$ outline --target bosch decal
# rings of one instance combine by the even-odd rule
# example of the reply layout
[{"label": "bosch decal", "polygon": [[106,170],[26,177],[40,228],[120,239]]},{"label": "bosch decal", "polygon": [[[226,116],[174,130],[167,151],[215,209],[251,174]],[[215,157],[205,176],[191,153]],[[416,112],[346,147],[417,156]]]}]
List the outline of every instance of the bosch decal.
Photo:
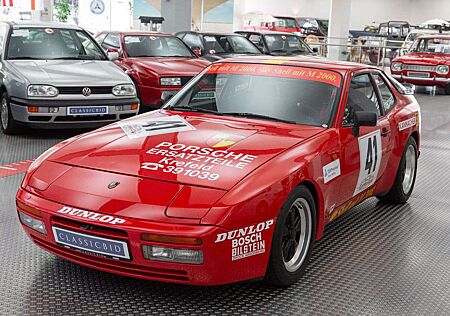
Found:
[{"label": "bosch decal", "polygon": [[230,239],[231,242],[231,257],[233,261],[256,255],[260,254],[265,252],[266,246],[264,238],[263,240],[262,232],[269,229],[273,225],[274,221],[272,219],[267,221],[259,223],[255,225],[248,226],[240,229],[234,230],[224,233],[217,234],[217,239],[216,237],[215,243],[220,243]]}]

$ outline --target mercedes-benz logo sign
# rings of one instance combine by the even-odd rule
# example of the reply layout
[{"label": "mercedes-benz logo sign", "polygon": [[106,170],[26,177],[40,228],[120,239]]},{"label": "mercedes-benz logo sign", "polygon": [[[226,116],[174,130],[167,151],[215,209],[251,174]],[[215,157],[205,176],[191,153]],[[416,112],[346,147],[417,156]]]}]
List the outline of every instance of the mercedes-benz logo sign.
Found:
[{"label": "mercedes-benz logo sign", "polygon": [[102,14],[105,10],[105,3],[101,0],[92,0],[90,3],[90,8],[91,12],[97,15],[98,15]]},{"label": "mercedes-benz logo sign", "polygon": [[113,181],[108,185],[108,189],[113,189],[117,187],[117,186],[121,183],[117,181]]},{"label": "mercedes-benz logo sign", "polygon": [[86,87],[82,89],[82,94],[85,96],[90,96],[91,94],[91,89],[87,87]]}]

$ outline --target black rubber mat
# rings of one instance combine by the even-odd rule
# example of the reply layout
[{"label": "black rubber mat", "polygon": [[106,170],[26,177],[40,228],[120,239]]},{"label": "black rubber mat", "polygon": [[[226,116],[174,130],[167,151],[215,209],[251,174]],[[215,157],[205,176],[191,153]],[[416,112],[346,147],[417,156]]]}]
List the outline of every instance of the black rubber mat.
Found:
[{"label": "black rubber mat", "polygon": [[[416,96],[422,106],[423,127],[422,148],[416,188],[408,204],[401,206],[380,205],[376,199],[371,199],[356,207],[327,227],[325,235],[316,245],[310,265],[301,281],[287,289],[275,289],[259,283],[244,283],[213,288],[173,285],[127,278],[85,268],[60,259],[39,249],[23,233],[16,218],[14,196],[23,175],[16,175],[0,179],[0,315],[198,315],[450,315],[450,96],[420,94]],[[33,158],[57,141],[69,137],[71,133],[47,132],[33,132],[31,136],[0,137],[0,165]]]}]

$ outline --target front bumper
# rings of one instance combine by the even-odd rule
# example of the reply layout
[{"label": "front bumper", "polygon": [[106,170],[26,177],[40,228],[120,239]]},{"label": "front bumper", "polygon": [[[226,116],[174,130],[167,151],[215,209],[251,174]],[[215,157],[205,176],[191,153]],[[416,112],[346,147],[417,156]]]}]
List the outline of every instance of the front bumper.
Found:
[{"label": "front bumper", "polygon": [[442,77],[433,77],[425,78],[415,77],[399,74],[392,74],[392,77],[396,79],[400,82],[409,83],[419,85],[445,85],[449,83],[450,83],[450,78]]},{"label": "front bumper", "polygon": [[162,96],[166,93],[171,94],[176,94],[183,87],[156,87],[141,85],[139,88],[141,104],[141,113],[158,109],[163,106]]},{"label": "front bumper", "polygon": [[[212,225],[208,225],[152,222],[137,219],[127,218],[125,223],[118,225],[113,225],[84,218],[80,219],[66,214],[60,214],[55,211],[61,209],[63,205],[40,197],[21,188],[17,195],[17,201],[33,207],[41,211],[43,217],[38,217],[18,207],[18,211],[42,220],[48,235],[42,234],[24,225],[21,226],[36,245],[60,257],[84,266],[91,268],[121,275],[149,280],[196,285],[218,285],[252,279],[259,279],[264,277],[269,256],[272,230],[264,232],[265,251],[257,255],[243,258],[238,260],[232,260],[231,249],[231,240],[216,243],[218,234],[228,233],[228,230]],[[117,260],[88,254],[57,244],[53,235],[52,227],[57,227],[95,236],[119,240],[127,243],[131,257],[130,261]],[[199,265],[148,260],[143,257],[142,245],[151,245],[176,248],[193,249],[199,249],[203,251],[204,263]],[[199,246],[178,245],[143,241],[140,236],[144,233],[167,235],[174,235],[182,237],[194,237],[202,239],[203,244]]]},{"label": "front bumper", "polygon": [[[23,99],[12,97],[10,99],[10,105],[13,118],[19,123],[30,127],[43,128],[94,128],[100,126],[136,115],[139,109],[133,110],[118,110],[128,107],[129,109],[132,104],[139,104],[138,98],[105,99],[77,100],[45,100]],[[70,106],[80,106],[84,107],[99,106],[108,106],[108,113],[100,115],[67,115],[67,109]],[[40,112],[28,112],[28,106],[38,107]],[[49,108],[59,108],[55,113],[49,113]]]}]

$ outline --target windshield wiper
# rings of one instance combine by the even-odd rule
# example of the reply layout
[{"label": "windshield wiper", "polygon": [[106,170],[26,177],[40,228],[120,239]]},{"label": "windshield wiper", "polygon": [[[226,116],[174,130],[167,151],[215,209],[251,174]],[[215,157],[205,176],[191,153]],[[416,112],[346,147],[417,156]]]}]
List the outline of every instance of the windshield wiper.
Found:
[{"label": "windshield wiper", "polygon": [[45,58],[40,58],[28,56],[22,56],[18,57],[12,57],[6,58],[9,60],[45,60]]},{"label": "windshield wiper", "polygon": [[61,57],[49,58],[49,60],[99,60],[101,59],[97,59],[87,56],[68,56],[64,57]]},{"label": "windshield wiper", "polygon": [[294,121],[291,121],[277,118],[260,114],[253,113],[239,112],[224,112],[223,115],[237,116],[242,117],[253,118],[260,119],[271,120],[285,123],[294,124],[298,124]]},{"label": "windshield wiper", "polygon": [[196,108],[189,106],[171,106],[167,109],[172,110],[178,111],[195,112],[204,113],[208,113],[216,115],[223,115],[222,113],[212,110],[205,109],[201,108]]}]

